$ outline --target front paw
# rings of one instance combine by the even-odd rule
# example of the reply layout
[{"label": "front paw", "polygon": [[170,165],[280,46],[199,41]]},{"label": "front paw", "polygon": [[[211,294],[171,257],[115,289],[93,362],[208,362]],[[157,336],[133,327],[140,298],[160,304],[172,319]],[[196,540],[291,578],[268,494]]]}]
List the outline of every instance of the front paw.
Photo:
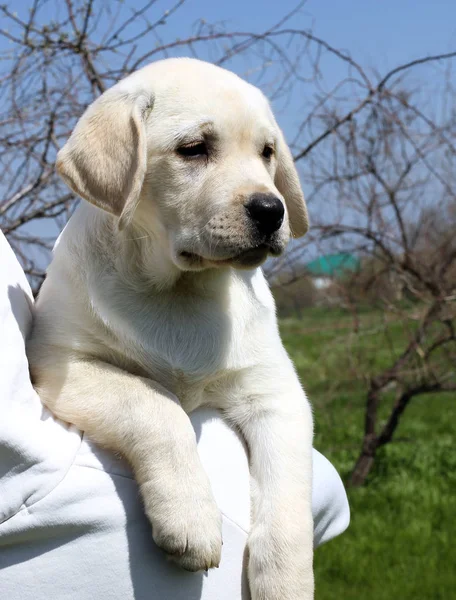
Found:
[{"label": "front paw", "polygon": [[253,528],[248,543],[248,553],[249,557],[248,570],[249,583],[252,600],[314,600],[314,582],[312,560],[312,553],[313,537],[309,539],[309,535],[296,539],[285,539],[280,533],[276,535],[270,528]]},{"label": "front paw", "polygon": [[144,500],[147,514],[152,524],[153,538],[155,542],[169,557],[183,568],[193,572],[220,566],[222,542],[221,525],[221,514],[215,502],[210,489],[193,490],[185,495],[180,495],[179,492],[169,495],[161,493],[157,495],[153,485],[145,483],[140,487]]}]

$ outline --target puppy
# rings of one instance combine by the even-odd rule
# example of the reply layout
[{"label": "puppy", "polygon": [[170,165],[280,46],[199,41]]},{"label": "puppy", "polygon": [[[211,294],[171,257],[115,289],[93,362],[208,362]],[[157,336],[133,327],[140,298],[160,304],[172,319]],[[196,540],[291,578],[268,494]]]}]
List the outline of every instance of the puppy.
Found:
[{"label": "puppy", "polygon": [[249,450],[252,487],[252,526],[248,541],[249,555],[248,574],[253,600],[308,600],[313,598],[311,484],[312,417],[310,407],[279,336],[273,299],[259,265],[269,256],[282,254],[290,237],[301,237],[309,228],[306,207],[292,157],[265,97],[259,90],[222,68],[192,59],[168,59],[143,68],[109,89],[87,109],[57,159],[57,170],[70,188],[84,200],[68,223],[60,239],[36,304],[36,321],[27,347],[33,381],[44,403],[61,419],[75,424],[98,443],[123,454],[133,467],[156,543],[185,569],[196,571],[218,566],[221,554],[221,516],[198,457],[195,436],[187,414],[201,406],[217,407],[243,435]]}]

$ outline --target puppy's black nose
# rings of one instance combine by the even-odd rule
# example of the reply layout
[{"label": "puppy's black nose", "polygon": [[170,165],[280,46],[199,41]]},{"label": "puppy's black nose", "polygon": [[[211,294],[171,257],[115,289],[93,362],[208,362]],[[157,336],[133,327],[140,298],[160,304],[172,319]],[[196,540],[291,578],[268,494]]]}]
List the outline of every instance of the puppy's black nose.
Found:
[{"label": "puppy's black nose", "polygon": [[270,235],[279,229],[283,221],[284,211],[284,207],[282,201],[272,194],[258,193],[254,193],[249,199],[245,207],[252,221],[259,232],[266,235]]}]

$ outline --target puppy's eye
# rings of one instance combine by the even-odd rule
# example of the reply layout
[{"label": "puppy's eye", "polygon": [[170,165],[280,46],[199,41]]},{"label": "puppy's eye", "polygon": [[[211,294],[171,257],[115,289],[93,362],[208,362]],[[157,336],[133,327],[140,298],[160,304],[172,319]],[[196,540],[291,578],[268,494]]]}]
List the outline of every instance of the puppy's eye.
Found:
[{"label": "puppy's eye", "polygon": [[181,146],[177,148],[177,152],[180,156],[187,157],[199,157],[208,155],[208,150],[207,146],[205,142],[200,142],[196,143],[193,143]]},{"label": "puppy's eye", "polygon": [[265,145],[265,146],[262,152],[262,155],[265,159],[270,160],[274,153],[274,149],[273,147],[269,145]]}]

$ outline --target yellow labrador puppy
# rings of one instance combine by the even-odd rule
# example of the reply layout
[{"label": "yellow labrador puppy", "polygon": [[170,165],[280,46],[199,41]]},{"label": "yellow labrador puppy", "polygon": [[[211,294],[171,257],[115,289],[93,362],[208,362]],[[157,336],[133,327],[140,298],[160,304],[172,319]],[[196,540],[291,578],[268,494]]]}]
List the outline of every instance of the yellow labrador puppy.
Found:
[{"label": "yellow labrador puppy", "polygon": [[221,516],[198,457],[195,436],[187,414],[201,406],[217,407],[243,435],[249,448],[252,485],[252,524],[249,540],[248,574],[253,600],[306,600],[313,599],[311,485],[312,416],[310,407],[278,334],[273,298],[259,266],[267,257],[282,254],[291,236],[301,237],[308,228],[306,207],[291,155],[263,93],[226,70],[194,59],[168,59],[140,69],[107,91],[88,108],[58,156],[57,169],[70,188],[84,199],[63,232],[37,302],[35,323],[28,349],[33,380],[42,400],[57,416],[78,426],[97,442],[123,454],[133,466],[156,543],[185,569],[196,571],[218,566],[221,553]]}]

